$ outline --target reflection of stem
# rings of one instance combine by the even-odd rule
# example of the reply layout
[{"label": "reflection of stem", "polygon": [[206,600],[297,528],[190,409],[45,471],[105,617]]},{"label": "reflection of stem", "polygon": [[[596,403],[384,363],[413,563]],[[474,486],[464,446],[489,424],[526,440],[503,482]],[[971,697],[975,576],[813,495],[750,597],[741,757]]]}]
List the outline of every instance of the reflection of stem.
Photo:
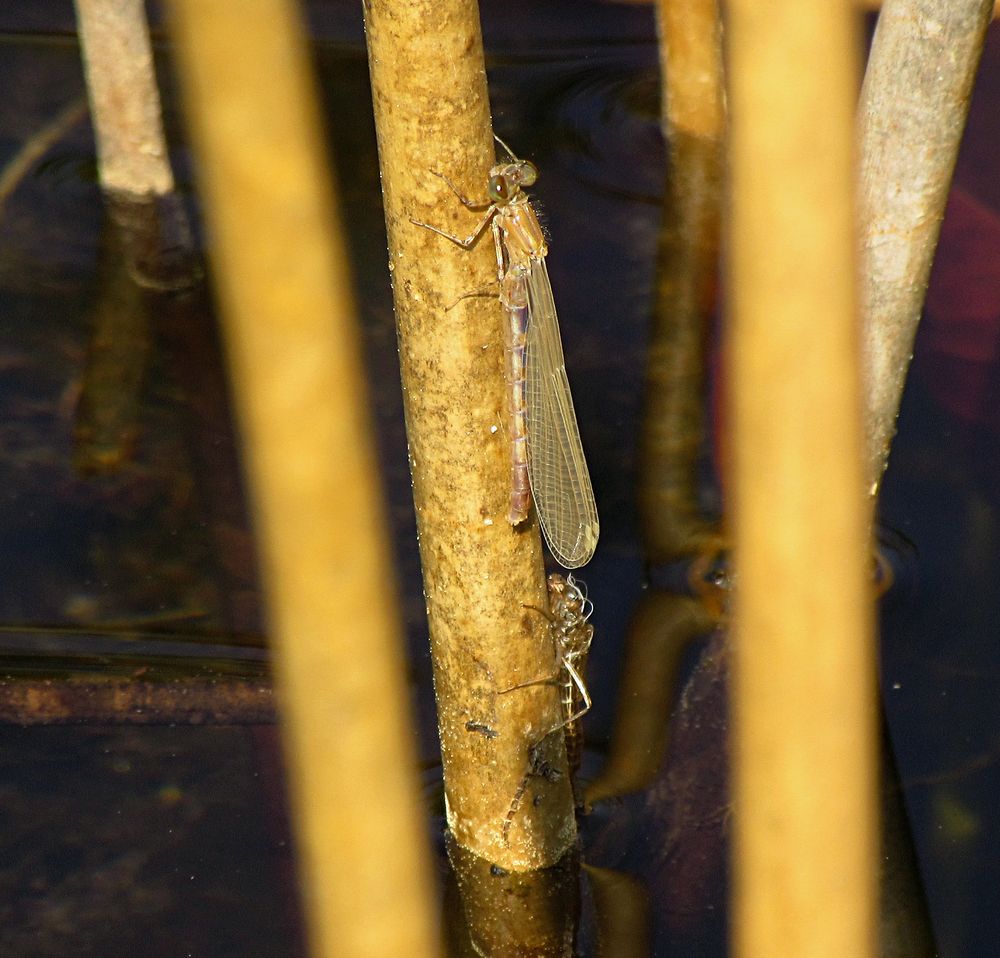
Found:
[{"label": "reflection of stem", "polygon": [[554,958],[570,958],[574,953],[573,945],[579,916],[579,862],[576,850],[572,848],[553,866],[528,872],[508,872],[462,848],[449,833],[447,844],[449,860],[463,907],[453,911],[454,918],[465,923],[464,929],[449,928],[448,938],[463,942],[462,948],[484,956],[548,955]]},{"label": "reflection of stem", "polygon": [[644,596],[633,617],[627,643],[614,730],[606,764],[599,777],[588,786],[585,795],[587,804],[645,788],[657,774],[666,751],[670,713],[677,694],[677,670],[692,641],[712,629],[712,622],[701,603],[689,598],[650,591]]},{"label": "reflection of stem", "polygon": [[144,682],[127,678],[96,681],[58,680],[11,680],[0,683],[0,722],[20,725],[107,724],[173,725],[178,724],[267,724],[275,721],[273,696],[270,683],[229,679],[189,679],[166,682]]},{"label": "reflection of stem", "polygon": [[653,953],[651,935],[652,919],[648,892],[642,884],[634,878],[622,872],[586,865],[583,866],[593,892],[598,921],[598,958],[646,958]]},{"label": "reflection of stem", "polygon": [[155,300],[154,293],[191,288],[201,275],[186,214],[177,193],[144,197],[121,193],[107,193],[105,221],[101,236],[98,269],[98,299],[91,314],[91,330],[75,430],[75,466],[84,473],[114,471],[129,457],[139,428],[140,393],[150,346],[149,314],[171,308],[169,303]]},{"label": "reflection of stem", "polygon": [[186,210],[179,195],[175,192],[154,196],[142,197],[116,192],[105,192],[105,199],[111,218],[120,234],[120,243],[129,273],[138,286],[151,292],[166,292],[192,288],[201,280],[202,270],[194,249],[194,242]]},{"label": "reflection of stem", "polygon": [[86,99],[80,98],[73,101],[44,126],[29,137],[15,156],[11,159],[0,173],[0,209],[17,188],[35,163],[79,121],[87,112]]},{"label": "reflection of stem", "polygon": [[704,347],[707,319],[713,308],[717,282],[719,226],[721,206],[723,128],[721,42],[716,0],[679,3],[674,0],[661,0],[658,6],[665,83],[663,124],[671,161],[666,182],[657,269],[657,287],[647,364],[646,391],[640,440],[640,502],[647,559],[660,563],[700,549],[713,534],[708,522],[700,516],[697,495],[697,462],[704,440]]},{"label": "reflection of stem", "polygon": [[865,265],[861,287],[866,357],[867,490],[874,498],[885,468],[951,180],[986,31],[993,9],[993,0],[886,0],[879,18],[868,63],[860,105],[861,181],[859,210]]},{"label": "reflection of stem", "polygon": [[[705,338],[717,288],[725,116],[722,87],[721,30],[717,0],[660,0],[657,5],[661,42],[660,57],[663,73],[663,127],[671,162],[666,179],[658,255],[656,295],[647,363],[645,396],[639,445],[639,500],[646,559],[653,564],[668,563],[693,554],[714,555],[722,546],[714,521],[703,516],[698,501],[698,462],[704,443]],[[664,756],[676,668],[691,639],[711,628],[709,614],[690,599],[662,593],[648,593],[635,613],[631,628],[614,734],[606,767],[587,791],[587,802],[642,789],[652,780]]]},{"label": "reflection of stem", "polygon": [[994,737],[992,745],[987,749],[967,758],[963,761],[935,773],[909,776],[904,783],[906,788],[947,784],[961,781],[967,777],[997,765],[1000,761],[1000,737]]},{"label": "reflection of stem", "polygon": [[139,427],[141,387],[145,372],[150,343],[148,317],[144,295],[131,276],[123,253],[122,238],[116,224],[106,217],[101,237],[98,271],[98,300],[92,312],[87,354],[74,430],[74,465],[83,473],[104,473],[114,471],[130,458]]},{"label": "reflection of stem", "polygon": [[882,834],[879,867],[880,889],[880,930],[883,956],[899,955],[908,958],[932,958],[938,954],[926,898],[921,881],[918,862],[898,769],[883,711],[880,785]]}]

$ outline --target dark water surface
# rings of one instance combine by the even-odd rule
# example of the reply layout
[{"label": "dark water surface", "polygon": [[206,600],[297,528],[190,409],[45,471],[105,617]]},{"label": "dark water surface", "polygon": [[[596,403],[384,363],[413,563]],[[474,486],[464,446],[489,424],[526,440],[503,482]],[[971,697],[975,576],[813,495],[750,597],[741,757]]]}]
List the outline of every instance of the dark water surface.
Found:
[{"label": "dark water surface", "polygon": [[[96,176],[93,139],[85,117],[61,133],[0,209],[0,677],[120,676],[146,680],[189,674],[257,677],[268,668],[255,565],[209,296],[199,289],[159,300],[130,327],[143,362],[122,361],[123,380],[139,369],[139,384],[116,412],[129,429],[128,453],[114,471],[89,468],[77,441],[82,396],[93,386],[90,336],[96,305],[117,280]],[[997,657],[1000,476],[1000,191],[995,146],[1000,137],[1000,35],[994,27],[979,82],[882,502],[882,520],[898,577],[883,616],[881,685],[941,956],[973,958],[994,954],[1000,935],[993,901],[998,880],[1000,705]],[[4,827],[0,849],[0,955],[289,956],[301,953],[279,751],[273,726],[151,726],[0,727]],[[485,3],[483,13],[495,130],[542,171],[534,193],[552,239],[549,260],[579,419],[602,518],[602,545],[585,574],[595,606],[585,775],[594,776],[612,727],[624,634],[644,587],[635,505],[635,446],[665,161],[658,125],[656,47],[650,8],[594,3]],[[439,779],[428,651],[413,518],[361,13],[356,3],[313,1],[308,8],[361,307],[411,662],[432,829],[438,830]],[[675,851],[668,812],[656,797],[669,791],[666,773],[648,794],[599,806],[583,824],[584,860],[638,879],[651,904],[650,955],[724,955],[725,883],[711,870],[683,897],[665,876],[677,861],[704,849]],[[0,11],[0,168],[84,91],[70,2],[15,2]],[[152,11],[173,167],[197,227],[197,200],[161,16]],[[717,857],[726,829],[716,807],[694,811]],[[707,724],[725,728],[718,688],[711,684],[696,697]],[[585,914],[592,918],[601,889],[595,875],[584,888]],[[611,954],[587,928],[579,936],[583,954]],[[723,768],[723,747],[708,740],[706,767]]]}]

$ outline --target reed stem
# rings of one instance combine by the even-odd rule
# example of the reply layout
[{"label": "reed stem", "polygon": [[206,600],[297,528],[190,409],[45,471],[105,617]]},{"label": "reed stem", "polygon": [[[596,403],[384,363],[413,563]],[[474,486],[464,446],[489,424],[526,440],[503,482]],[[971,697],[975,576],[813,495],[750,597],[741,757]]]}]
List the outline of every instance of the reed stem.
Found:
[{"label": "reed stem", "polygon": [[161,111],[143,0],[74,0],[75,4],[89,98],[97,143],[101,185],[107,191],[138,197],[171,193],[174,184],[161,123]]},{"label": "reed stem", "polygon": [[[439,174],[445,174],[466,197],[483,200],[494,156],[478,8],[473,0],[369,0],[365,14],[399,344],[408,441],[435,680],[449,826],[460,847],[511,872],[543,868],[561,859],[576,838],[573,806],[562,736],[545,736],[559,721],[559,690],[546,684],[507,691],[526,682],[553,677],[557,669],[548,621],[536,610],[548,607],[540,540],[534,519],[513,528],[507,520],[511,478],[506,419],[502,311],[496,295],[496,260],[489,230],[469,252],[413,223],[414,219],[466,237],[483,215],[466,209]],[[524,799],[508,822],[514,798],[532,767],[532,748],[542,739],[544,766],[562,772],[558,779],[532,775]]]},{"label": "reed stem", "polygon": [[763,7],[754,0],[734,0],[729,6],[732,173],[730,244],[731,336],[728,359],[733,440],[729,489],[737,582],[734,606],[734,687],[735,955],[793,955],[811,958],[868,958],[876,953],[877,886],[876,709],[868,510],[863,492],[860,361],[855,282],[854,149],[858,40],[849,1],[809,4],[784,0]]},{"label": "reed stem", "polygon": [[302,884],[314,956],[429,956],[437,953],[426,828],[417,794],[412,730],[393,583],[348,265],[323,140],[308,52],[295,4],[287,0],[175,0],[171,3],[180,69],[209,231],[233,388],[243,435],[261,553],[294,816],[303,865]]},{"label": "reed stem", "polygon": [[917,329],[922,312],[932,264],[986,32],[993,13],[993,0],[884,0],[872,46],[860,103],[860,226],[865,267],[861,288],[864,344],[866,363],[867,490],[874,499],[886,467]]}]

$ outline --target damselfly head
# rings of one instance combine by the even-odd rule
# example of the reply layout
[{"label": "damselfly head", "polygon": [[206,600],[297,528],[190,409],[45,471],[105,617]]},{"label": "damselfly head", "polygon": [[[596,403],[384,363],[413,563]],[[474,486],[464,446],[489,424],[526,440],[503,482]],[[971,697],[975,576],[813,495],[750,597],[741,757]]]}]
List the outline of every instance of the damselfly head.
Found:
[{"label": "damselfly head", "polygon": [[495,203],[504,205],[514,200],[521,191],[522,187],[532,186],[537,180],[537,168],[529,161],[518,160],[517,162],[502,165],[494,168],[489,180],[488,189],[490,200]]}]

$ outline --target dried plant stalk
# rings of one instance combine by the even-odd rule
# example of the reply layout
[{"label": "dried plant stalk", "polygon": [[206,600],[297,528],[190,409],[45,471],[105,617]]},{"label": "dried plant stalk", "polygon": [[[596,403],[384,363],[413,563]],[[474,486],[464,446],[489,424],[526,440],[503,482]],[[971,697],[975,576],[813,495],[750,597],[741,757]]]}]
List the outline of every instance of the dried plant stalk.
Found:
[{"label": "dried plant stalk", "polygon": [[877,910],[876,709],[868,510],[863,492],[860,366],[855,288],[854,149],[858,41],[848,0],[813,5],[787,0],[762,6],[754,0],[735,0],[729,6],[732,178],[730,289],[733,297],[728,361],[733,438],[730,486],[737,585],[734,608],[734,688],[735,955],[748,956],[792,954],[824,958],[875,955]]},{"label": "dried plant stalk", "polygon": [[161,195],[171,192],[174,185],[161,124],[161,111],[143,0],[75,0],[86,78],[98,149],[100,180],[105,190],[138,196]]},{"label": "dried plant stalk", "polygon": [[341,238],[304,35],[291,0],[177,0],[173,3],[178,55],[213,248],[232,382],[244,439],[261,551],[296,829],[302,854],[307,913],[315,956],[436,955],[426,828],[417,792],[409,702],[364,379],[360,339],[351,293],[350,271]]},{"label": "dried plant stalk", "polygon": [[[509,444],[505,435],[502,312],[496,297],[496,262],[489,232],[468,252],[410,221],[428,222],[459,236],[469,235],[483,214],[466,210],[440,174],[445,174],[465,196],[482,200],[494,157],[478,11],[474,0],[369,0],[365,12],[413,484],[433,659],[449,824],[456,841],[468,851],[507,870],[538,869],[557,862],[574,842],[575,824],[562,735],[544,737],[559,721],[559,690],[545,684],[506,692],[528,681],[556,676],[557,668],[547,619],[537,610],[547,608],[540,539],[534,520],[512,528],[507,519],[510,490]],[[553,774],[531,776],[528,793],[508,823],[512,800],[532,767],[549,769]],[[545,737],[541,753],[532,748]]]},{"label": "dried plant stalk", "polygon": [[860,107],[861,180],[859,213],[865,269],[861,288],[866,364],[867,488],[874,498],[886,467],[906,377],[976,73],[993,8],[992,0],[887,0],[882,6],[866,72]]}]

